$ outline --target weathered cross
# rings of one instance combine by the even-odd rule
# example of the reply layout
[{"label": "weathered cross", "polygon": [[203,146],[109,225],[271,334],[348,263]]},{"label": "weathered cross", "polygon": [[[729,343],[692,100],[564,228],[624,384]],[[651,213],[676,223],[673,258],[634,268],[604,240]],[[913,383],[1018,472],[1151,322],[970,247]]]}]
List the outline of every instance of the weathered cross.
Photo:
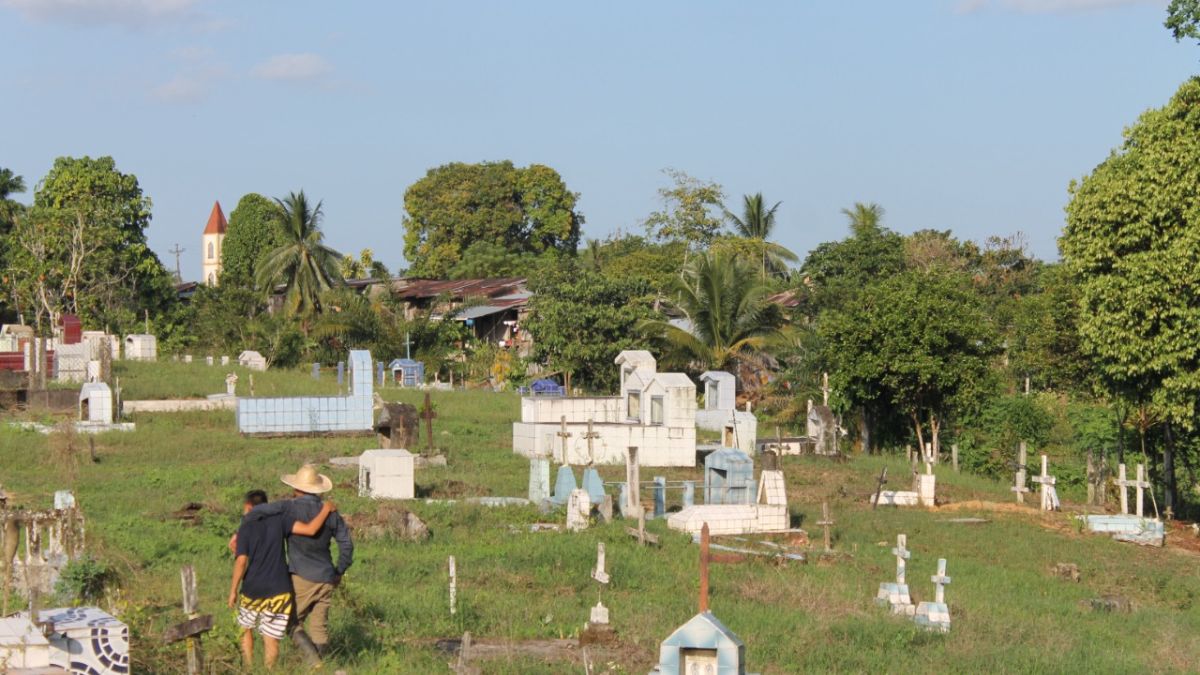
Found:
[{"label": "weathered cross", "polygon": [[421,417],[425,422],[426,428],[427,444],[428,454],[432,455],[434,450],[432,421],[438,416],[432,407],[430,394],[427,391],[424,396],[424,406],[421,412]]},{"label": "weathered cross", "polygon": [[169,627],[164,634],[164,642],[169,644],[183,640],[187,640],[187,674],[198,675],[204,671],[201,635],[213,628],[213,615],[199,615],[197,599],[198,595],[194,567],[186,564],[181,570],[181,578],[183,593],[183,609],[188,618],[185,622]]},{"label": "weathered cross", "polygon": [[873,511],[877,507],[882,491],[884,485],[887,481],[887,468],[884,466],[878,479],[878,485],[876,494],[872,506]]},{"label": "weathered cross", "polygon": [[1145,468],[1143,464],[1139,463],[1136,467],[1136,480],[1132,483],[1136,490],[1135,504],[1136,514],[1139,518],[1143,516],[1143,509],[1144,489],[1150,488],[1150,482],[1145,479]]},{"label": "weathered cross", "polygon": [[815,524],[822,526],[824,530],[824,548],[827,553],[831,551],[831,544],[830,527],[835,524],[831,518],[829,512],[828,502],[822,502],[822,519]]},{"label": "weathered cross", "polygon": [[709,563],[734,563],[744,561],[744,556],[733,554],[714,554],[710,552],[710,531],[707,521],[702,527],[700,538],[700,558],[699,563],[700,585],[699,612],[703,613],[708,611],[709,599]]},{"label": "weathered cross", "polygon": [[931,581],[935,584],[935,603],[944,604],[944,587],[951,583],[951,577],[946,576],[946,569],[947,565],[945,559],[939,559],[938,562],[937,574],[931,577]]},{"label": "weathered cross", "polygon": [[896,557],[897,563],[897,571],[896,576],[898,584],[906,584],[906,560],[911,557],[911,552],[906,549],[906,534],[897,534],[897,546],[891,550]]},{"label": "weathered cross", "polygon": [[1129,515],[1128,498],[1128,487],[1132,486],[1134,482],[1127,479],[1125,463],[1121,463],[1118,467],[1118,477],[1115,483],[1120,489],[1121,493],[1121,511],[1123,515]]},{"label": "weathered cross", "polygon": [[1056,483],[1056,478],[1048,475],[1047,456],[1043,454],[1041,457],[1041,475],[1033,477],[1032,481],[1039,484],[1039,492],[1041,505],[1041,509],[1046,511],[1053,510],[1050,495],[1050,491]]},{"label": "weathered cross", "polygon": [[593,440],[600,437],[600,433],[593,430],[593,421],[590,417],[587,424],[587,430],[582,437],[587,441],[588,457],[588,465],[590,466],[594,464],[594,453]]},{"label": "weathered cross", "polygon": [[1016,470],[1014,486],[1010,489],[1015,492],[1018,503],[1024,503],[1024,494],[1030,490],[1026,486],[1026,472],[1027,450],[1025,442],[1020,443],[1018,460],[1016,466]]},{"label": "weathered cross", "polygon": [[562,460],[563,464],[570,465],[568,440],[573,434],[567,431],[566,415],[560,416],[560,431],[555,434],[562,440]]}]

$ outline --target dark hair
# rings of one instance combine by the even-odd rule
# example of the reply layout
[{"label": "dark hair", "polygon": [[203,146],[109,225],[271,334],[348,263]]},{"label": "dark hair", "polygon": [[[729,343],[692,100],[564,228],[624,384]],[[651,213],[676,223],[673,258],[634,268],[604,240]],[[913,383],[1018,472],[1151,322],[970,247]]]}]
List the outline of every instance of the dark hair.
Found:
[{"label": "dark hair", "polygon": [[256,489],[250,491],[245,494],[245,502],[253,506],[264,504],[268,502],[268,497],[265,491],[260,489]]}]

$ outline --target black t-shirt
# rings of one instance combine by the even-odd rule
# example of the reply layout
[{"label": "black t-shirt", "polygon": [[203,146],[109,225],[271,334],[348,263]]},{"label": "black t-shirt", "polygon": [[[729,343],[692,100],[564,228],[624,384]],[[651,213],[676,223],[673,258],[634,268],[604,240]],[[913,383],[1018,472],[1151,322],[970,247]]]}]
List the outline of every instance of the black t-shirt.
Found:
[{"label": "black t-shirt", "polygon": [[268,598],[291,591],[291,581],[285,556],[284,541],[285,535],[291,531],[294,522],[286,513],[276,516],[252,519],[244,517],[237,533],[236,556],[248,556],[248,565],[241,586],[241,594],[252,599]]}]

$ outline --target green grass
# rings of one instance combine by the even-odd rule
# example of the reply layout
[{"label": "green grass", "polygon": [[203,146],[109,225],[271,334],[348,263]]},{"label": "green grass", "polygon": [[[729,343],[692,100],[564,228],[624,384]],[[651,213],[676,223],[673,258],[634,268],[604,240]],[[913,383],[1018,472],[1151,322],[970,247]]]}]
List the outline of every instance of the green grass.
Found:
[{"label": "green grass", "polygon": [[[1176,549],[1146,549],[1076,532],[1064,515],[963,510],[871,510],[865,501],[885,460],[862,457],[841,465],[815,459],[786,458],[792,516],[820,539],[813,521],[827,499],[835,517],[835,547],[852,555],[840,563],[777,566],[763,559],[712,567],[712,609],[747,645],[748,666],[758,672],[1153,672],[1193,670],[1200,643],[1196,556]],[[409,502],[434,535],[423,544],[380,539],[358,541],[355,564],[335,600],[333,615],[335,653],[330,665],[357,673],[444,673],[451,658],[436,651],[431,642],[470,631],[476,638],[539,639],[577,636],[598,594],[590,575],[597,541],[606,541],[612,583],[603,596],[627,655],[613,670],[644,673],[656,662],[658,642],[696,612],[697,550],[689,539],[652,520],[647,527],[664,538],[660,549],[638,548],[617,523],[576,534],[527,532],[522,524],[564,520],[561,513],[542,516],[533,508],[499,508]],[[232,613],[223,606],[231,561],[225,544],[236,523],[240,494],[261,486],[280,496],[286,491],[277,477],[305,462],[356,454],[374,445],[371,438],[247,439],[236,433],[232,412],[139,416],[137,432],[98,437],[99,464],[69,457],[64,439],[0,428],[0,464],[12,504],[42,509],[56,488],[73,487],[87,516],[90,550],[118,569],[123,583],[111,601],[134,631],[134,672],[167,673],[182,671],[183,647],[158,644],[162,627],[180,620],[178,567],[196,564],[204,610],[215,614],[217,629],[205,641],[206,652],[218,673],[235,667],[237,656]],[[487,494],[524,497],[529,464],[511,453],[511,424],[520,409],[515,394],[434,391],[436,441],[449,455],[449,467],[418,471],[417,490],[435,496]],[[890,549],[898,532],[908,533],[909,579],[915,600],[930,599],[937,557],[948,558],[953,631],[948,637],[919,632],[911,622],[890,616],[872,604],[878,583],[895,575]],[[225,368],[196,364],[123,364],[120,371],[127,398],[221,392]],[[1006,486],[939,468],[939,495],[953,501],[1012,501]],[[255,374],[257,394],[311,393],[318,385],[304,371]],[[487,673],[582,673],[581,664],[513,658],[486,663]],[[345,514],[369,514],[376,506],[356,496],[353,470],[326,468],[336,483],[334,497]],[[1131,616],[1082,611],[1079,601],[1108,592],[1130,597],[1138,608]],[[458,563],[460,611],[454,618],[447,612],[446,559],[452,554]],[[1057,562],[1076,562],[1084,575],[1078,584],[1050,578],[1047,570]],[[188,527],[169,516],[190,501],[206,504],[200,524]],[[417,402],[422,394],[385,388],[383,397]],[[949,524],[946,519],[977,515],[991,521],[981,525]],[[887,462],[894,487],[907,472],[902,462]],[[642,472],[700,479],[700,469]],[[605,480],[621,479],[624,467],[604,467]],[[285,673],[300,664],[285,646]]]}]

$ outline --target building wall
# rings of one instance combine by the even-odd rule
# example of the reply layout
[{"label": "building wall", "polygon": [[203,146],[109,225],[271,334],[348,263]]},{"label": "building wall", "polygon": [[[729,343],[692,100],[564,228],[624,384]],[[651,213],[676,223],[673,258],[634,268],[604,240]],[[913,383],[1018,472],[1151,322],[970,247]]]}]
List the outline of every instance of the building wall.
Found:
[{"label": "building wall", "polygon": [[[695,427],[690,425],[676,427],[615,423],[593,424],[593,430],[600,435],[593,442],[596,464],[624,465],[628,446],[639,447],[639,465],[655,467],[695,465]],[[588,462],[587,442],[583,435],[587,430],[587,425],[568,421],[567,457],[564,462],[562,440],[557,434],[561,429],[560,423],[536,423],[518,422],[513,424],[513,444],[515,453],[528,457],[537,455],[554,457],[555,462],[583,465]]]},{"label": "building wall", "polygon": [[[224,234],[204,234],[202,238],[202,283],[209,285],[217,285],[221,268],[221,257]],[[210,246],[212,253],[210,257]]]}]

